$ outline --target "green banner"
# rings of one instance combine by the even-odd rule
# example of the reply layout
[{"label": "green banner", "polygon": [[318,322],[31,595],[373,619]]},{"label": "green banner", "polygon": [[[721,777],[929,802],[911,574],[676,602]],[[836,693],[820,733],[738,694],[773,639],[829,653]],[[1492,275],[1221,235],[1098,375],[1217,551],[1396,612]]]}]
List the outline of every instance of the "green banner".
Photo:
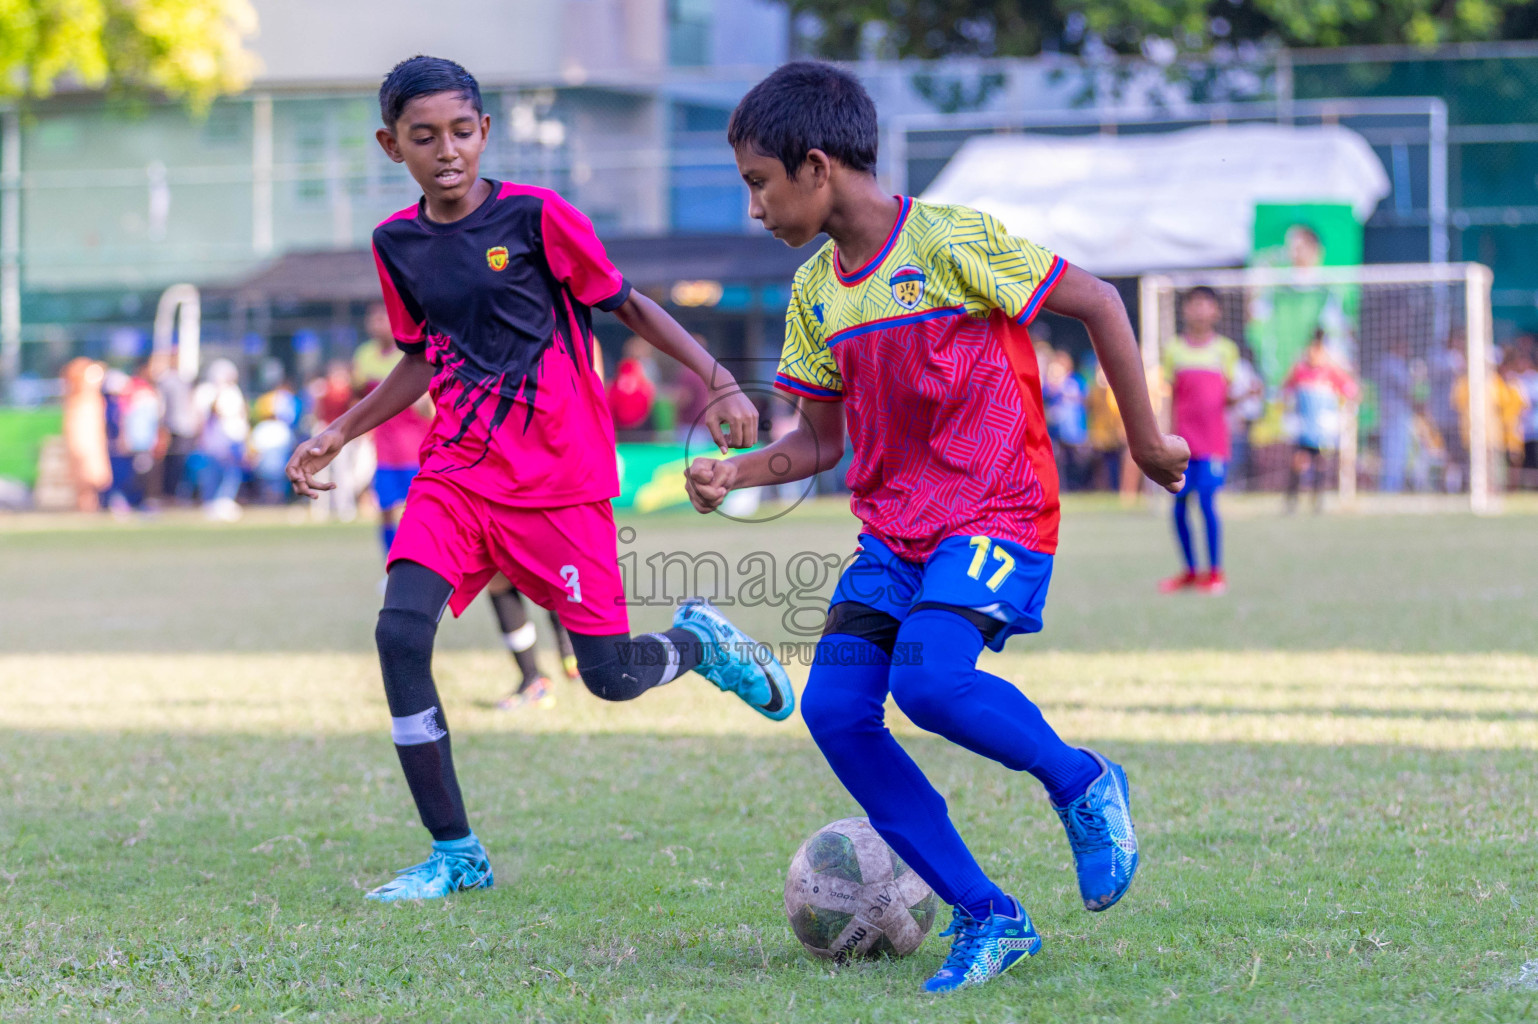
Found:
[{"label": "green banner", "polygon": [[62,411],[57,405],[38,409],[0,408],[0,476],[20,480],[30,488],[36,484],[39,455],[44,438],[62,433]]},{"label": "green banner", "polygon": [[683,445],[660,443],[621,443],[616,446],[619,469],[621,493],[613,503],[615,508],[630,508],[643,513],[671,507],[687,505],[689,501],[684,484],[684,470],[695,457],[722,458],[714,447],[707,446],[702,450],[686,451]]},{"label": "green banner", "polygon": [[[1318,329],[1324,329],[1327,345],[1347,366],[1355,362],[1355,338],[1360,288],[1347,285],[1300,285],[1257,289],[1247,309],[1247,338],[1261,376],[1272,387],[1280,386]],[[1359,265],[1363,250],[1363,229],[1349,205],[1332,203],[1256,204],[1253,266],[1298,267]]]}]

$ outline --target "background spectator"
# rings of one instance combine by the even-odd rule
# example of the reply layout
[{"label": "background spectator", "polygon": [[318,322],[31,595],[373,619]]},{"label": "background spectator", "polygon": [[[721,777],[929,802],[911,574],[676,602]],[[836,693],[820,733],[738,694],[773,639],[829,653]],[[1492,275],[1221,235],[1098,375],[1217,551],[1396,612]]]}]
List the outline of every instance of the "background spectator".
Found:
[{"label": "background spectator", "polygon": [[1467,457],[1464,417],[1455,400],[1455,392],[1466,373],[1466,338],[1463,332],[1456,329],[1450,332],[1445,346],[1433,353],[1427,366],[1428,388],[1427,406],[1430,424],[1441,438],[1445,453],[1444,489],[1452,494],[1462,490],[1466,484],[1462,469]]},{"label": "background spectator", "polygon": [[1322,511],[1326,453],[1335,449],[1339,444],[1342,402],[1356,401],[1359,387],[1350,372],[1338,364],[1326,346],[1325,332],[1320,328],[1285,382],[1284,393],[1291,398],[1293,406],[1295,441],[1286,495],[1286,509],[1290,512],[1296,508],[1302,477],[1306,471],[1311,477],[1315,513]]},{"label": "background spectator", "polygon": [[204,381],[194,390],[194,403],[202,422],[198,452],[203,460],[200,492],[206,516],[228,522],[239,519],[242,511],[236,500],[243,480],[243,455],[249,432],[248,406],[238,383],[239,374],[234,364],[226,359],[218,359],[209,364]]},{"label": "background spectator", "polygon": [[609,406],[617,432],[633,434],[649,429],[656,391],[648,366],[647,345],[642,339],[633,336],[627,340],[608,391]]},{"label": "background spectator", "polygon": [[1518,470],[1518,485],[1526,489],[1538,489],[1538,341],[1529,335],[1518,340],[1511,383],[1524,399],[1527,408],[1522,420],[1522,432],[1523,454]]},{"label": "background spectator", "polygon": [[1491,444],[1505,454],[1508,468],[1507,485],[1508,490],[1518,490],[1522,484],[1525,449],[1526,428],[1530,419],[1531,403],[1526,392],[1524,377],[1529,366],[1525,351],[1514,345],[1504,353],[1495,379],[1493,397],[1499,429]]},{"label": "background spectator", "polygon": [[[1520,443],[1520,423],[1524,404],[1521,396],[1507,381],[1493,361],[1486,365],[1486,407],[1483,411],[1486,425],[1486,449],[1484,456],[1492,484],[1500,479],[1499,467],[1508,464],[1511,448]],[[1464,373],[1455,384],[1453,390],[1453,404],[1459,417],[1459,435],[1465,452],[1471,452],[1471,417],[1468,373]]]},{"label": "background spectator", "polygon": [[1089,476],[1089,487],[1098,490],[1117,490],[1119,486],[1125,435],[1117,404],[1103,369],[1097,363],[1094,381],[1087,394],[1085,405],[1088,443],[1092,453],[1092,464]]},{"label": "background spectator", "polygon": [[126,495],[130,507],[141,508],[149,497],[156,474],[160,444],[160,427],[162,412],[159,396],[149,378],[149,368],[146,364],[139,373],[127,376],[126,385],[119,397],[120,419],[119,449],[128,461],[128,489]]},{"label": "background spectator", "polygon": [[105,400],[104,411],[109,470],[109,482],[102,495],[102,502],[116,515],[125,515],[135,503],[132,496],[132,458],[126,450],[123,439],[124,396],[128,388],[128,376],[121,370],[108,367],[103,377],[102,390]]},{"label": "background spectator", "polygon": [[[322,493],[322,497],[311,503],[311,515],[322,519],[333,517],[345,522],[353,521],[357,513],[359,445],[347,445],[319,476],[322,481],[334,483],[336,487]],[[313,422],[310,434],[318,434],[350,407],[355,397],[351,366],[346,362],[338,360],[329,364],[325,376],[311,382],[308,389],[313,403]]]},{"label": "background spectator", "polygon": [[[703,428],[703,420],[711,399],[708,383],[692,372],[679,364],[672,389],[676,410],[675,434],[679,443],[685,445],[691,452],[711,446],[708,429],[703,432],[703,445],[700,438],[691,439],[691,433],[696,426]],[[704,338],[696,335],[696,340],[708,348]]]},{"label": "background spectator", "polygon": [[1078,489],[1082,484],[1080,474],[1086,437],[1083,387],[1075,374],[1072,355],[1065,351],[1056,351],[1048,358],[1046,376],[1043,382],[1043,396],[1049,436],[1052,441],[1061,486],[1065,490]]},{"label": "background spectator", "polygon": [[1230,435],[1230,459],[1227,479],[1236,489],[1249,490],[1252,484],[1254,463],[1250,437],[1252,428],[1265,414],[1265,384],[1241,346],[1228,394],[1229,404],[1226,412]]},{"label": "background spectator", "polygon": [[[424,394],[415,404],[378,426],[372,433],[376,456],[372,484],[380,515],[380,538],[386,561],[396,533],[400,509],[404,504],[409,487],[419,469],[419,452],[433,425],[433,404],[430,395]],[[361,399],[386,379],[403,357],[393,337],[386,309],[381,302],[370,306],[366,321],[368,339],[355,350],[352,363],[353,383],[356,397]]]},{"label": "background spectator", "polygon": [[156,389],[161,413],[162,453],[153,493],[161,501],[178,502],[190,494],[187,470],[188,460],[198,445],[199,421],[192,395],[192,387],[176,369],[169,353],[160,352],[152,355],[147,365],[147,377]]},{"label": "background spectator", "polygon": [[1404,488],[1404,479],[1412,431],[1412,415],[1414,382],[1408,342],[1402,337],[1394,337],[1378,366],[1377,385],[1379,408],[1380,452],[1382,463],[1380,491],[1384,493],[1400,493]]},{"label": "background spectator", "polygon": [[257,399],[253,406],[254,425],[248,443],[248,455],[260,502],[279,505],[288,499],[290,492],[285,470],[288,457],[296,443],[300,404],[297,394],[284,376],[281,364],[274,360],[264,365],[264,378],[273,385]]},{"label": "background spectator", "polygon": [[159,438],[159,400],[150,384],[143,377],[110,368],[104,375],[105,425],[111,480],[104,496],[105,502],[115,514],[123,515],[142,506],[155,462],[155,452]]},{"label": "background spectator", "polygon": [[86,358],[76,358],[67,364],[62,373],[64,388],[62,429],[76,498],[76,508],[81,511],[97,511],[100,507],[100,494],[111,482],[106,426],[106,399],[102,389],[106,370],[102,364]]}]

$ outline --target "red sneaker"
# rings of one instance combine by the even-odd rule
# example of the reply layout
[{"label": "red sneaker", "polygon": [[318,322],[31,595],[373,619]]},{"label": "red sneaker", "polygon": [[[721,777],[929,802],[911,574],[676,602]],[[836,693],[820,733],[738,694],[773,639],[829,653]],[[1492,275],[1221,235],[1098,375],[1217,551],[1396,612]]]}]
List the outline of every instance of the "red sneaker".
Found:
[{"label": "red sneaker", "polygon": [[1225,594],[1227,589],[1226,578],[1221,569],[1213,569],[1205,575],[1197,584],[1197,588],[1203,592],[1212,595],[1220,595]]},{"label": "red sneaker", "polygon": [[1161,581],[1158,586],[1158,591],[1162,594],[1171,594],[1186,589],[1197,587],[1201,579],[1195,571],[1188,571],[1182,574]]}]

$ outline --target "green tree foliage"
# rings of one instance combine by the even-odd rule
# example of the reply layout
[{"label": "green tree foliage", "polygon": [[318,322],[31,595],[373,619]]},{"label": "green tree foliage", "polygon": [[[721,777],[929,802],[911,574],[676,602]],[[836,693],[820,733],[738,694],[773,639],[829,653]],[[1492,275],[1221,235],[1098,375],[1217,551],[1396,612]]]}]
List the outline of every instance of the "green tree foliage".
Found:
[{"label": "green tree foliage", "polygon": [[1033,55],[1063,35],[1065,13],[1057,0],[788,0],[793,15],[804,20],[807,15],[820,31],[813,43],[820,55],[836,59],[853,59],[873,49],[890,51],[882,54],[927,59],[951,55]]},{"label": "green tree foliage", "polygon": [[116,89],[145,89],[183,98],[195,108],[203,108],[219,95],[243,89],[255,69],[255,59],[243,45],[256,29],[256,15],[248,0],[0,0],[0,99],[48,96],[60,85]]},{"label": "green tree foliage", "polygon": [[1429,47],[1437,44],[1530,36],[1538,18],[1535,0],[786,0],[800,24],[816,26],[805,40],[812,49],[826,57],[847,59],[871,54],[931,58],[951,55],[1028,56],[1047,48],[1077,53],[1096,40],[1121,53],[1199,53],[1224,44],[1271,43],[1301,47],[1373,44],[1406,44]]}]

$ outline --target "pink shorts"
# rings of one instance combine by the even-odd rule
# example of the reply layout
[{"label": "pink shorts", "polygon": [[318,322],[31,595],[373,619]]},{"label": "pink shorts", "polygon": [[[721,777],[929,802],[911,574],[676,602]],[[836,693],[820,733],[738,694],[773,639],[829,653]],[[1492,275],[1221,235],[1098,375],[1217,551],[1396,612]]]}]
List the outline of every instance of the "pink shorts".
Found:
[{"label": "pink shorts", "polygon": [[490,501],[436,476],[420,475],[412,482],[388,561],[414,561],[440,574],[455,587],[449,606],[458,617],[498,571],[539,606],[556,613],[568,629],[585,635],[609,635],[629,632],[628,612],[617,557],[617,541],[612,509],[608,501],[545,509],[516,507]]}]

